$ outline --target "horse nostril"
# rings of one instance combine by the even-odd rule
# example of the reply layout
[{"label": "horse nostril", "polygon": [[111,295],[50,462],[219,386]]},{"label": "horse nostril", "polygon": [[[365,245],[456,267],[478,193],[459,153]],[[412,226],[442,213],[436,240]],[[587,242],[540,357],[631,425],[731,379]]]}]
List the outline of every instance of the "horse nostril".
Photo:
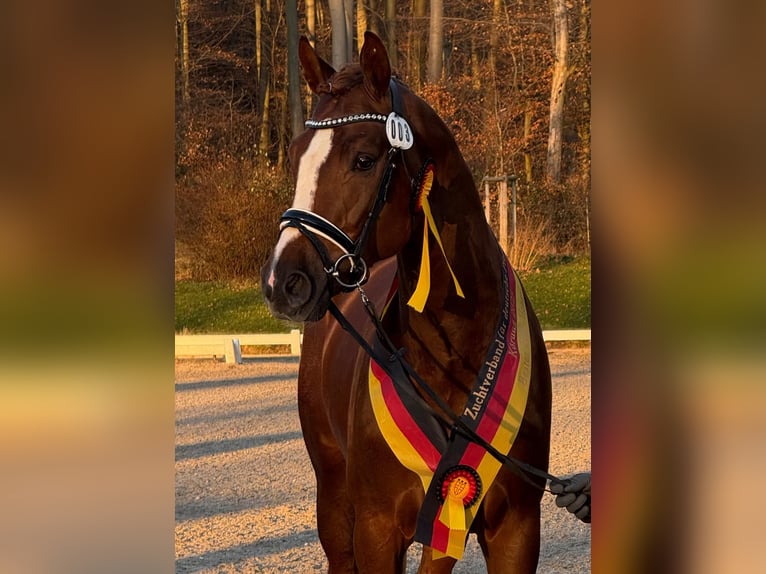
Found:
[{"label": "horse nostril", "polygon": [[297,271],[290,274],[284,282],[283,290],[288,301],[293,307],[298,307],[304,304],[311,298],[312,290],[311,282],[308,276],[304,272]]}]

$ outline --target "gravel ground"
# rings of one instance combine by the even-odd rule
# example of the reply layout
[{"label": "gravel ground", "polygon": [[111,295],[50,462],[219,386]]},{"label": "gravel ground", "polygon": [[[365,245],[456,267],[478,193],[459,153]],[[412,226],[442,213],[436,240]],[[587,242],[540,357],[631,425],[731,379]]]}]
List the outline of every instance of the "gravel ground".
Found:
[{"label": "gravel ground", "polygon": [[[176,573],[301,573],[326,571],[325,559],[317,536],[314,509],[315,488],[313,475],[301,436],[296,405],[297,361],[295,357],[251,359],[242,365],[228,365],[211,361],[176,361]],[[550,471],[558,477],[590,469],[590,349],[556,350],[549,351],[553,377],[553,421]],[[590,573],[590,527],[555,506],[552,495],[545,495],[543,502],[543,529],[539,573]],[[486,572],[476,539],[472,534],[463,560],[457,564],[453,572],[467,574]],[[419,549],[414,543],[408,558],[408,572],[416,572]]]}]

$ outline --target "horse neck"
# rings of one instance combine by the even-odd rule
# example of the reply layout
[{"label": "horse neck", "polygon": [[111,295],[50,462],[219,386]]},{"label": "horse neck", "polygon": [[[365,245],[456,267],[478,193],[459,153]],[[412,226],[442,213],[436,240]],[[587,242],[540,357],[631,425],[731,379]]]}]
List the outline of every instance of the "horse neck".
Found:
[{"label": "horse neck", "polygon": [[421,266],[424,215],[414,215],[411,239],[398,256],[400,291],[400,319],[409,347],[419,347],[420,351],[414,353],[415,359],[432,364],[453,375],[453,382],[462,387],[470,385],[483,360],[483,354],[493,335],[500,311],[502,272],[504,257],[486,221],[472,175],[449,131],[434,112],[429,109],[412,122],[416,144],[424,142],[415,156],[433,158],[435,166],[434,186],[429,196],[429,201],[445,250],[446,256],[463,290],[465,298],[458,297],[444,256],[434,240],[430,242],[431,289],[423,312],[419,313],[405,305],[415,287]]}]

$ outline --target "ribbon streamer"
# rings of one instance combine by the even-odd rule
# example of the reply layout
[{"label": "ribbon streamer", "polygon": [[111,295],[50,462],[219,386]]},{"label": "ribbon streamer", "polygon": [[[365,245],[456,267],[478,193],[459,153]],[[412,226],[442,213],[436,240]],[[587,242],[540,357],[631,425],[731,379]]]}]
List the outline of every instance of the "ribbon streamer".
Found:
[{"label": "ribbon streamer", "polygon": [[417,285],[407,304],[418,312],[422,312],[430,292],[430,261],[428,233],[430,229],[440,248],[454,283],[456,291],[461,298],[465,297],[461,287],[451,267],[448,259],[434,219],[431,210],[428,198],[434,179],[434,164],[429,162],[426,166],[422,177],[418,200],[424,213],[423,244],[421,258],[421,265]]},{"label": "ribbon streamer", "polygon": [[448,496],[443,506],[439,520],[449,528],[452,530],[462,531],[466,531],[466,526],[465,511],[462,500],[452,496]]}]

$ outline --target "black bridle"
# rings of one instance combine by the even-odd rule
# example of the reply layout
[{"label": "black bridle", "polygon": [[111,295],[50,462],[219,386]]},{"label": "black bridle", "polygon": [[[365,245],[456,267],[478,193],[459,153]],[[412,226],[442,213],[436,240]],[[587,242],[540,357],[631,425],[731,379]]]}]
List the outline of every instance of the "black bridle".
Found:
[{"label": "black bridle", "polygon": [[[364,284],[369,276],[367,262],[362,258],[373,227],[388,199],[388,192],[396,165],[396,160],[402,150],[411,148],[413,141],[412,132],[402,114],[401,99],[395,81],[391,79],[390,88],[393,111],[387,116],[375,113],[357,114],[321,120],[309,120],[304,123],[310,129],[326,129],[359,122],[372,122],[385,123],[390,147],[386,155],[386,165],[378,187],[378,191],[359,236],[354,240],[338,226],[321,216],[308,210],[296,208],[287,209],[281,216],[281,228],[294,227],[309,240],[320,256],[325,272],[338,283],[342,291],[349,292]],[[328,240],[341,249],[342,253],[334,262],[320,237]]]},{"label": "black bridle", "polygon": [[[312,244],[322,259],[325,272],[339,284],[342,291],[350,291],[364,284],[368,277],[368,267],[362,256],[365,249],[373,226],[385,205],[393,172],[396,166],[394,161],[399,150],[391,147],[387,153],[386,166],[377,193],[361,232],[355,241],[350,236],[332,222],[308,210],[293,208],[286,210],[281,217],[281,228],[293,227],[299,230]],[[324,237],[340,248],[343,252],[334,262],[319,237]]]}]

